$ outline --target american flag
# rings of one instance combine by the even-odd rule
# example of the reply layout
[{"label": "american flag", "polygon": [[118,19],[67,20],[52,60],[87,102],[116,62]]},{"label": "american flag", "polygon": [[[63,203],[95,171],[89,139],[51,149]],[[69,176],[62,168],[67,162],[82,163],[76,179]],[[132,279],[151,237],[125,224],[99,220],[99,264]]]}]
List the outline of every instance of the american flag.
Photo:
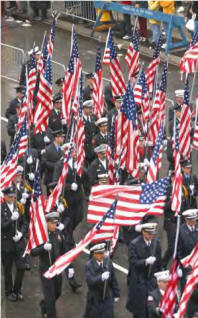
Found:
[{"label": "american flag", "polygon": [[2,190],[11,185],[12,182],[16,175],[17,171],[17,162],[19,157],[23,156],[27,148],[27,144],[28,140],[27,137],[26,122],[25,120],[22,126],[15,136],[13,144],[12,144],[9,152],[6,157],[1,166],[1,190]]},{"label": "american flag", "polygon": [[150,162],[147,174],[147,183],[151,183],[155,181],[156,181],[160,171],[162,158],[163,146],[164,127],[164,125],[162,125],[155,145],[152,157],[150,161]]},{"label": "american flag", "polygon": [[45,69],[45,65],[47,60],[48,55],[47,40],[46,34],[44,34],[43,43],[41,54],[38,61],[37,66],[38,64],[38,71],[39,73],[43,73],[44,69]]},{"label": "american flag", "polygon": [[196,97],[196,110],[195,119],[194,132],[192,145],[194,149],[198,150],[198,94]]},{"label": "american flag", "polygon": [[164,295],[162,297],[159,306],[160,311],[164,314],[161,316],[164,318],[172,318],[174,313],[175,306],[177,298],[177,287],[179,279],[178,271],[179,267],[179,264],[177,260],[175,259],[174,259],[171,266],[170,273],[170,279]]},{"label": "american flag", "polygon": [[38,246],[47,242],[48,238],[47,226],[45,217],[44,204],[44,199],[42,193],[39,167],[37,163],[37,168],[35,173],[35,177],[33,187],[33,192],[31,196],[30,211],[30,220],[28,234],[28,240],[26,249],[24,253],[24,255],[29,254],[33,248],[35,248]]},{"label": "american flag", "polygon": [[45,277],[49,279],[57,275],[58,275],[73,262],[84,249],[86,246],[92,242],[100,241],[104,241],[106,239],[110,239],[112,236],[112,229],[110,235],[108,233],[110,226],[108,226],[108,231],[106,231],[105,227],[108,220],[112,223],[113,221],[116,208],[117,200],[115,200],[109,210],[99,221],[74,248],[65,254],[59,257],[51,267],[44,273],[44,277]]},{"label": "american flag", "polygon": [[193,292],[198,285],[198,263],[197,266],[194,268],[192,270],[188,276],[187,279],[184,290],[183,291],[182,296],[179,303],[178,307],[179,309],[176,316],[178,318],[183,318],[185,315],[187,308],[188,302]]},{"label": "american flag", "polygon": [[110,51],[111,39],[109,38],[110,34],[110,30],[112,29],[109,29],[106,41],[105,49],[104,52],[103,59],[102,63],[105,65],[110,64]]},{"label": "american flag", "polygon": [[114,163],[115,155],[115,122],[116,118],[114,115],[110,130],[108,134],[108,141],[107,154],[108,170],[108,174],[109,184],[114,184],[115,180],[115,170],[114,166],[115,162]]},{"label": "american flag", "polygon": [[53,17],[52,25],[51,27],[49,39],[47,46],[48,51],[48,55],[52,57],[54,45],[55,35],[55,31],[56,19],[57,18]]},{"label": "american flag", "polygon": [[23,96],[22,97],[21,106],[19,114],[18,122],[17,126],[17,130],[18,132],[21,128],[26,116],[28,111],[27,96],[27,88],[26,84],[23,88],[22,92]]},{"label": "american flag", "polygon": [[94,77],[93,80],[93,90],[92,97],[94,105],[94,114],[99,118],[101,117],[104,111],[104,101],[103,82],[102,72],[101,59],[101,50],[100,46],[98,46],[96,58],[95,71]]},{"label": "american flag", "polygon": [[112,91],[113,96],[116,96],[123,95],[126,89],[126,87],[120,64],[118,60],[117,55],[116,48],[114,44],[112,31],[110,31],[109,39],[110,45],[110,75]]},{"label": "american flag", "polygon": [[149,65],[146,71],[146,76],[148,87],[149,92],[152,93],[153,91],[155,78],[157,67],[159,66],[160,62],[160,54],[162,43],[162,39],[161,34],[153,54],[152,60]]},{"label": "american flag", "polygon": [[34,129],[34,133],[43,132],[41,131],[46,131],[48,123],[48,119],[51,112],[53,108],[52,95],[52,62],[51,57],[49,54],[47,59],[45,69],[43,73],[40,77],[39,90],[38,89],[37,100],[38,100],[35,111],[34,120],[35,127]]},{"label": "american flag", "polygon": [[129,68],[129,74],[128,78],[129,80],[133,77],[136,72],[139,72],[140,65],[139,52],[139,33],[137,29],[135,33],[131,38],[131,41],[128,48],[127,53],[126,51],[125,61],[127,64]]},{"label": "american flag", "polygon": [[191,112],[189,103],[190,95],[188,78],[187,78],[185,83],[184,98],[184,103],[182,106],[180,121],[179,141],[180,153],[181,154],[182,154],[184,158],[190,158],[190,149],[191,143],[190,139],[191,125]]},{"label": "american flag", "polygon": [[190,254],[184,258],[180,260],[181,263],[183,267],[187,267],[191,266],[189,267],[194,268],[197,266],[198,266],[198,242],[197,242],[194,248]]},{"label": "american flag", "polygon": [[87,219],[88,223],[97,223],[100,219],[107,211],[117,195],[119,195],[115,216],[114,225],[125,226],[132,226],[138,224],[141,220],[146,214],[151,215],[162,215],[166,199],[166,194],[168,186],[170,182],[170,178],[162,178],[157,181],[150,184],[146,184],[134,186],[110,185],[105,185],[93,186],[91,191],[89,204],[88,208]]},{"label": "american flag", "polygon": [[30,127],[34,120],[34,110],[33,101],[34,93],[36,85],[37,75],[36,64],[35,57],[35,53],[33,52],[30,56],[30,63],[28,76],[27,91],[27,115],[29,127]]},{"label": "american flag", "polygon": [[198,71],[198,30],[193,36],[189,49],[187,50],[181,60],[180,65],[180,69],[182,77],[183,79],[183,73],[194,73],[197,69]]}]

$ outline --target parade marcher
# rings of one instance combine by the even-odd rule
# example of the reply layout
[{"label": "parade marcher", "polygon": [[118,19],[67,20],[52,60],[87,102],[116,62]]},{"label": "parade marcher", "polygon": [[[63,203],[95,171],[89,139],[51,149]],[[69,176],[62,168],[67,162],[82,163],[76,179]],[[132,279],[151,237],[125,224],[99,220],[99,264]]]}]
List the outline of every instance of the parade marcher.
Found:
[{"label": "parade marcher", "polygon": [[169,107],[168,114],[168,120],[170,124],[170,120],[172,123],[174,119],[174,108],[175,110],[178,106],[182,106],[183,105],[184,97],[184,90],[182,89],[177,89],[179,90],[175,90],[175,100],[174,107]]},{"label": "parade marcher", "polygon": [[[179,125],[180,121],[181,111],[181,105],[178,105],[176,104],[173,109],[175,111],[176,121],[176,126]],[[172,137],[174,133],[174,114],[173,117],[169,122],[169,136]]]},{"label": "parade marcher", "polygon": [[20,107],[21,107],[20,104],[18,104],[15,106],[16,110],[16,114],[9,117],[8,122],[7,130],[8,134],[10,137],[10,147],[12,143],[13,143],[15,135],[17,131],[17,126],[19,117]]},{"label": "parade marcher", "polygon": [[185,160],[181,162],[182,170],[182,202],[181,211],[182,211],[193,208],[197,208],[197,203],[196,198],[198,194],[198,180],[196,176],[197,175],[192,174],[192,164],[190,160]]},{"label": "parade marcher", "polygon": [[107,108],[108,114],[115,106],[114,98],[112,93],[111,84],[107,84],[109,85],[105,86],[104,92],[105,102]]},{"label": "parade marcher", "polygon": [[[25,86],[26,84],[26,66],[28,67],[28,71],[29,73],[30,64],[30,60],[27,61],[27,62],[22,65],[21,73],[20,75],[19,84]],[[40,57],[41,52],[38,46],[36,46],[28,52],[29,57],[34,51],[35,56],[34,54],[36,65],[37,68],[37,63]],[[37,92],[37,87],[39,83],[38,79],[37,77],[36,90]]]},{"label": "parade marcher", "polygon": [[94,136],[92,140],[92,144],[95,148],[102,144],[107,144],[108,140],[108,133],[107,135],[108,127],[108,119],[105,117],[101,117],[96,123],[96,125],[99,129],[99,133]]},{"label": "parade marcher", "polygon": [[146,223],[142,225],[142,234],[130,243],[129,252],[129,272],[127,282],[128,280],[128,295],[126,307],[128,310],[134,314],[134,318],[148,318],[147,303],[148,293],[157,287],[156,280],[154,276],[154,273],[161,270],[161,249],[159,241],[154,237],[157,232],[157,223]]},{"label": "parade marcher", "polygon": [[58,93],[61,93],[62,94],[63,83],[64,81],[64,77],[61,77],[57,79],[55,83],[58,89]]},{"label": "parade marcher", "polygon": [[48,124],[48,128],[51,128],[52,131],[63,130],[66,134],[66,124],[65,120],[61,118],[62,100],[62,95],[61,93],[57,93],[53,98],[53,104],[54,104],[52,112],[50,114]]},{"label": "parade marcher", "polygon": [[66,252],[65,248],[64,237],[61,231],[57,230],[57,225],[59,221],[59,213],[53,211],[47,214],[46,215],[47,226],[49,239],[47,242],[35,248],[31,252],[31,256],[39,256],[40,261],[39,265],[39,269],[44,299],[40,303],[42,317],[47,318],[57,318],[56,311],[56,306],[55,308],[56,300],[61,296],[62,282],[62,276],[60,275],[56,276],[51,279],[46,279],[43,275],[48,269],[55,261],[58,257]]},{"label": "parade marcher", "polygon": [[[23,300],[22,290],[22,286],[24,275],[25,270],[30,268],[26,266],[26,260],[22,257],[25,249],[24,235],[27,231],[27,224],[23,215],[20,210],[17,206],[16,197],[16,190],[14,186],[10,186],[2,191],[4,195],[3,201],[1,204],[1,239],[2,243],[1,252],[5,283],[5,293],[8,300],[12,301]],[[12,278],[13,262],[16,266],[16,272],[14,281],[14,285]]]},{"label": "parade marcher", "polygon": [[95,185],[99,183],[99,179],[98,176],[102,174],[108,174],[108,164],[106,154],[107,145],[106,144],[102,144],[97,147],[93,150],[96,152],[98,158],[97,158],[93,161],[89,167],[88,171],[89,181],[89,185],[91,186]]},{"label": "parade marcher", "polygon": [[[68,162],[69,166],[68,169],[68,173],[65,182],[63,191],[63,195],[66,200],[67,201],[69,214],[72,220],[73,231],[82,220],[83,218],[83,194],[81,178],[78,175],[76,171],[76,161],[74,147],[70,154],[70,158]],[[53,181],[58,181],[61,175],[63,167],[63,159],[56,163],[53,175]]]},{"label": "parade marcher", "polygon": [[114,318],[114,302],[118,302],[120,295],[118,285],[113,266],[112,262],[109,257],[105,257],[105,243],[101,243],[93,246],[90,250],[92,257],[86,264],[85,272],[88,289],[86,308],[83,318]]},{"label": "parade marcher", "polygon": [[14,89],[16,89],[17,96],[12,100],[11,100],[9,105],[7,109],[6,108],[6,112],[5,115],[8,120],[12,115],[16,115],[17,111],[16,110],[16,105],[21,104],[23,95],[23,86],[18,86]]},{"label": "parade marcher", "polygon": [[41,163],[44,168],[45,166],[45,170],[44,175],[45,173],[44,180],[44,184],[46,185],[48,194],[49,194],[48,184],[53,181],[53,176],[55,165],[61,158],[63,155],[63,153],[61,149],[61,145],[63,144],[64,139],[63,134],[61,130],[58,130],[53,132],[54,138],[54,142],[50,144],[50,145],[46,147],[45,151],[42,155],[42,161]]},{"label": "parade marcher", "polygon": [[88,85],[84,88],[83,93],[83,101],[91,100],[92,98],[93,87],[93,83],[94,73],[90,73],[86,74],[86,77]]},{"label": "parade marcher", "polygon": [[108,131],[110,131],[112,123],[115,117],[117,116],[118,112],[120,109],[122,98],[122,96],[115,96],[114,99],[114,103],[115,107],[112,108],[108,113]]},{"label": "parade marcher", "polygon": [[4,159],[5,159],[7,154],[6,145],[4,140],[1,140],[1,165],[3,163]]}]

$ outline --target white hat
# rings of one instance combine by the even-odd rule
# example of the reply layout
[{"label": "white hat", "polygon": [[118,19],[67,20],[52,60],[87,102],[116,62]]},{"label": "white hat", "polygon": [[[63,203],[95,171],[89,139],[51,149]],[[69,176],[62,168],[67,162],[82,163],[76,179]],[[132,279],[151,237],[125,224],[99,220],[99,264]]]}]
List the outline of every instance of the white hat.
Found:
[{"label": "white hat", "polygon": [[158,281],[169,281],[170,279],[170,275],[169,270],[165,270],[165,271],[156,272],[154,275]]},{"label": "white hat", "polygon": [[90,252],[104,253],[105,251],[106,244],[104,243],[99,243],[101,244],[94,245],[94,246],[90,248]]},{"label": "white hat", "polygon": [[142,225],[142,230],[144,230],[149,233],[152,234],[156,234],[157,230],[157,223],[145,223],[143,224]]},{"label": "white hat", "polygon": [[108,178],[108,174],[98,174],[98,178],[100,179],[101,178]]},{"label": "white hat", "polygon": [[176,97],[184,97],[184,90],[182,89],[177,89],[179,90],[175,90],[175,93]]},{"label": "white hat", "polygon": [[101,118],[97,120],[99,121],[96,121],[96,124],[95,122],[96,126],[102,126],[107,124],[108,120],[106,117],[101,117]]},{"label": "white hat", "polygon": [[83,102],[83,107],[88,107],[89,108],[93,107],[93,101],[91,100],[85,100],[87,101]]},{"label": "white hat", "polygon": [[17,173],[22,173],[24,170],[23,166],[19,165],[17,167]]},{"label": "white hat", "polygon": [[36,54],[41,54],[41,52],[39,48],[39,46],[37,46],[35,47],[29,51],[28,50],[28,55],[30,55],[34,52]]},{"label": "white hat", "polygon": [[189,209],[185,211],[181,214],[185,217],[185,218],[190,220],[191,219],[196,219],[198,216],[198,209]]},{"label": "white hat", "polygon": [[102,152],[106,152],[107,146],[107,144],[102,144],[100,145],[95,148],[94,149],[95,152],[98,153]]}]

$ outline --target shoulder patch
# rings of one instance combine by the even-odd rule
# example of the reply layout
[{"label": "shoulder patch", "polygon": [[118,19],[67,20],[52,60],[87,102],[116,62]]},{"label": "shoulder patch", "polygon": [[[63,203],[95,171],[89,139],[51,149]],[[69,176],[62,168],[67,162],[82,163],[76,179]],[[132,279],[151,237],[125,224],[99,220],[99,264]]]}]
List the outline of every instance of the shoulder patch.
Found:
[{"label": "shoulder patch", "polygon": [[150,302],[154,300],[154,297],[150,295],[149,295],[147,299],[148,302]]}]

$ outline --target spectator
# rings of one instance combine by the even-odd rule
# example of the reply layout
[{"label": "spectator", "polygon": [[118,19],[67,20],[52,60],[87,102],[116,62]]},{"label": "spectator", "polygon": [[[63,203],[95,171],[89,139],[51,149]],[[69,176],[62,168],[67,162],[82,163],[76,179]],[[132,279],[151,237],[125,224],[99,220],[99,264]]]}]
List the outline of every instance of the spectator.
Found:
[{"label": "spectator", "polygon": [[[123,39],[125,40],[129,40],[131,37],[131,15],[127,14],[124,14],[124,34]],[[131,2],[132,1],[121,1],[122,4],[127,5],[132,5]]]},{"label": "spectator", "polygon": [[190,19],[195,18],[194,21],[195,19],[195,27],[194,32],[195,34],[198,30],[198,2],[196,1],[190,1],[190,2],[187,12],[186,21]]},{"label": "spectator", "polygon": [[[47,10],[50,6],[50,2],[48,1],[30,1],[30,5],[33,11],[33,20],[37,21],[41,21],[47,18]],[[40,17],[39,12],[41,9],[41,15]]]},{"label": "spectator", "polygon": [[[160,6],[163,10],[163,13],[168,14],[169,14],[173,15],[175,11],[175,1],[171,0],[173,1],[161,1],[159,2]],[[169,25],[168,23],[164,22],[163,23],[163,28],[165,32],[166,36],[167,39],[167,37]],[[162,48],[166,49],[166,44],[165,42],[162,46]]]},{"label": "spectator", "polygon": [[[138,17],[139,24],[140,30],[140,40],[141,42],[145,42],[146,41],[148,36],[147,31],[147,19],[142,17]],[[136,1],[136,3],[135,7],[138,8],[148,9],[148,5],[147,1]]]},{"label": "spectator", "polygon": [[[150,24],[151,22],[152,28],[152,42],[150,48],[150,49],[154,49],[155,48],[160,36],[160,22],[154,19],[149,19]],[[149,10],[158,11],[160,8],[159,1],[155,0],[156,1],[148,1],[148,6]]]}]

